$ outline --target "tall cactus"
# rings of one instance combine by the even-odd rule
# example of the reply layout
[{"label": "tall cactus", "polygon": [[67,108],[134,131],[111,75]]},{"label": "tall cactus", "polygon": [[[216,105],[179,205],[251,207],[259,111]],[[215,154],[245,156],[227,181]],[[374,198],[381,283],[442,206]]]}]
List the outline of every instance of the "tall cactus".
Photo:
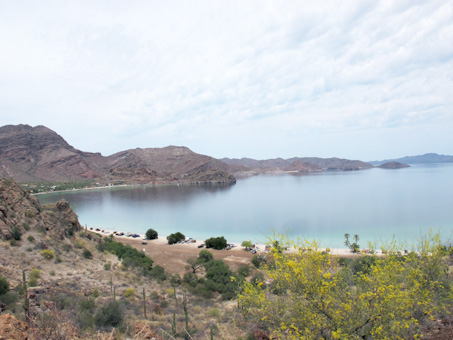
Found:
[{"label": "tall cactus", "polygon": [[172,331],[173,335],[176,335],[176,315],[174,311],[173,313],[173,318],[172,327]]},{"label": "tall cactus", "polygon": [[146,300],[145,289],[143,286],[143,301],[144,315],[145,319],[147,319],[146,308]]},{"label": "tall cactus", "polygon": [[23,307],[25,314],[25,318],[27,323],[30,322],[30,308],[29,301],[27,284],[25,272],[26,271],[22,270],[23,282],[24,301]]},{"label": "tall cactus", "polygon": [[185,315],[185,320],[186,330],[187,332],[189,328],[188,323],[188,313],[187,304],[186,293],[183,293],[183,307]]}]

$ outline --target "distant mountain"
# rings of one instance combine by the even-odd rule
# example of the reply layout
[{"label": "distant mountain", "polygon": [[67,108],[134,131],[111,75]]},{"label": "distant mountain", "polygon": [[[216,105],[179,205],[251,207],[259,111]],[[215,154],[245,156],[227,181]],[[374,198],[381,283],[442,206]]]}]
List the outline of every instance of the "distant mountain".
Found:
[{"label": "distant mountain", "polygon": [[274,172],[315,172],[329,170],[344,170],[342,171],[368,169],[373,167],[371,164],[356,160],[351,160],[336,158],[330,158],[302,157],[304,158],[295,157],[286,160],[281,158],[262,160],[256,160],[248,158],[236,159],[224,158],[220,160],[231,166],[231,169],[235,169],[235,175],[239,176],[243,174],[276,173]]},{"label": "distant mountain", "polygon": [[21,182],[46,181],[64,182],[69,181],[94,180],[104,183],[117,182],[134,183],[203,182],[211,182],[234,183],[236,179],[229,173],[229,167],[224,163],[211,157],[195,153],[185,147],[171,146],[159,149],[154,148],[127,150],[105,157],[98,153],[90,153],[81,151],[74,148],[55,132],[43,126],[32,127],[28,125],[10,125],[0,127],[0,177],[9,177]]},{"label": "distant mountain", "polygon": [[445,155],[440,155],[436,153],[427,153],[427,154],[415,156],[406,156],[401,158],[395,159],[390,159],[379,161],[373,161],[368,163],[376,166],[379,165],[390,162],[396,162],[409,164],[428,163],[446,163],[453,162],[453,156]]}]

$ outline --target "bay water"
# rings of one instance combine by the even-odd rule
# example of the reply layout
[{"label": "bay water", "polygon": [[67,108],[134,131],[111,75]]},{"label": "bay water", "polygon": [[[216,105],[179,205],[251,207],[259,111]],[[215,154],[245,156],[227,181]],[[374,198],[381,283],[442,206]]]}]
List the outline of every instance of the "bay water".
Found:
[{"label": "bay water", "polygon": [[379,243],[393,238],[413,244],[431,229],[440,233],[445,244],[451,244],[453,236],[453,163],[439,164],[417,164],[405,169],[389,170],[376,168],[358,171],[332,171],[308,174],[262,175],[238,180],[235,185],[182,185],[116,187],[99,189],[52,193],[36,196],[43,205],[63,199],[68,201],[79,217],[80,223],[89,227],[144,234],[148,228],[154,228],[161,237],[178,231],[189,237],[203,240],[210,237],[223,236],[230,242],[240,243],[249,239],[254,243],[266,243],[273,233],[285,234],[294,239],[298,237],[319,240],[323,247],[343,248],[344,233],[360,235],[359,245],[366,249],[368,241]]}]

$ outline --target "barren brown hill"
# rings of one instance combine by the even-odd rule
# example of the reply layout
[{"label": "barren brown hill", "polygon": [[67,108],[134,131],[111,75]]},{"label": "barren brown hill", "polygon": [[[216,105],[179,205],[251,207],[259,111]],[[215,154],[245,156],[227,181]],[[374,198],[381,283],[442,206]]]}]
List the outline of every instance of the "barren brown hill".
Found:
[{"label": "barren brown hill", "polygon": [[153,148],[128,150],[106,157],[98,153],[90,153],[77,150],[66,142],[63,138],[53,131],[43,126],[32,127],[28,125],[8,125],[0,128],[0,177],[12,178],[20,182],[45,181],[63,182],[68,181],[95,180],[102,183],[119,181],[130,184],[135,183],[143,184],[152,183],[185,182],[211,182],[234,183],[235,179],[230,173],[226,164],[211,157],[195,153],[185,147],[171,146],[159,149]]},{"label": "barren brown hill", "polygon": [[239,175],[243,172],[267,173],[272,172],[298,171],[303,172],[312,172],[328,170],[340,170],[344,171],[353,170],[359,170],[368,169],[373,167],[371,164],[357,160],[352,160],[337,158],[300,157],[293,157],[295,158],[284,159],[280,158],[263,160],[256,160],[248,158],[236,159],[223,158],[222,161],[231,166],[231,170],[236,167],[235,175]]}]

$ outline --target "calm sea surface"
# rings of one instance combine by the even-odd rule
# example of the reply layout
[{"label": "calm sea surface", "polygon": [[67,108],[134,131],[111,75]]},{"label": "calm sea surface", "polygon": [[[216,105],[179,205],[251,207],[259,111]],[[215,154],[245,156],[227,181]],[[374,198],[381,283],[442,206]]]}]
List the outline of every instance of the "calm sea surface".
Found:
[{"label": "calm sea surface", "polygon": [[367,241],[389,240],[393,237],[412,243],[431,228],[440,233],[445,242],[453,242],[453,164],[420,164],[404,169],[393,170],[375,169],[347,172],[326,172],[307,175],[263,175],[239,180],[232,186],[198,185],[139,186],[47,194],[37,196],[42,204],[53,202],[63,198],[67,200],[78,215],[82,225],[127,232],[145,233],[148,228],[153,228],[162,236],[178,231],[189,237],[204,239],[214,236],[225,236],[229,242],[241,242],[246,239],[265,243],[273,231],[286,234],[293,238],[299,237],[315,238],[328,247],[343,247],[344,233],[360,235],[360,246],[366,247]]}]

